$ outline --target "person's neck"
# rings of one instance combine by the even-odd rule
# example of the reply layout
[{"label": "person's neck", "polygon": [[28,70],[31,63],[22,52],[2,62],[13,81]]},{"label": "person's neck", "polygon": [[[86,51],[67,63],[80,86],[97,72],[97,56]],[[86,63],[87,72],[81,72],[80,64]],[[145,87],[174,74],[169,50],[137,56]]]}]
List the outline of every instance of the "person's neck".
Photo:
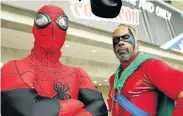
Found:
[{"label": "person's neck", "polygon": [[138,55],[139,53],[139,51],[135,52],[133,56],[127,61],[121,61],[120,63],[123,70],[125,70],[135,59]]},{"label": "person's neck", "polygon": [[49,66],[53,66],[59,63],[59,58],[61,57],[61,53],[60,49],[58,49],[53,51],[49,50],[51,51],[46,50],[38,45],[36,44],[34,44],[34,46],[31,50],[31,54],[30,56],[31,60],[37,61],[36,62],[41,64],[44,65]]}]

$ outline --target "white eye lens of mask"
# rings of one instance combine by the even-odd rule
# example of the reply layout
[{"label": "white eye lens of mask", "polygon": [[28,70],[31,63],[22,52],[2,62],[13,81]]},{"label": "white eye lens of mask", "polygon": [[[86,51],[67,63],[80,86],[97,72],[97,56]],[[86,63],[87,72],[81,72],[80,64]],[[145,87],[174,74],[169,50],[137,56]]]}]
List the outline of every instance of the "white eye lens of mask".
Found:
[{"label": "white eye lens of mask", "polygon": [[66,22],[66,18],[64,18],[66,17],[62,18],[58,21],[59,25],[66,26],[67,26]]},{"label": "white eye lens of mask", "polygon": [[68,18],[65,16],[60,16],[56,22],[59,27],[64,30],[67,30],[68,28]]},{"label": "white eye lens of mask", "polygon": [[37,14],[35,18],[35,23],[40,26],[44,26],[48,24],[49,22],[48,18],[46,18],[48,17],[42,14]]}]

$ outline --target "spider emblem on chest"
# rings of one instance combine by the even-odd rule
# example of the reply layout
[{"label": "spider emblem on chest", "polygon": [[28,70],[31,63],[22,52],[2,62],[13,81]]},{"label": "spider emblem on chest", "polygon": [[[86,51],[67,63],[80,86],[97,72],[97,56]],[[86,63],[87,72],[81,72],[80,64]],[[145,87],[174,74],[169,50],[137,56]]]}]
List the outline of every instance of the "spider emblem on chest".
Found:
[{"label": "spider emblem on chest", "polygon": [[58,93],[53,97],[56,99],[63,100],[72,98],[71,97],[71,95],[67,94],[67,91],[71,90],[70,89],[68,85],[66,84],[59,83],[55,83],[54,86],[54,90]]}]

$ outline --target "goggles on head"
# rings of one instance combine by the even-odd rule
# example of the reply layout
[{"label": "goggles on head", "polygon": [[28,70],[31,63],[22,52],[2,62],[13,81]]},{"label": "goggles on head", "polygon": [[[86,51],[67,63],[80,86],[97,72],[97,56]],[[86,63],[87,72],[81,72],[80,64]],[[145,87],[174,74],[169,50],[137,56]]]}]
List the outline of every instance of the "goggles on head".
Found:
[{"label": "goggles on head", "polygon": [[[36,14],[34,21],[34,22],[38,29],[42,29],[48,26],[51,22],[51,18],[45,13],[39,12],[41,13]],[[56,23],[60,29],[65,30],[67,30],[69,26],[68,23],[68,17],[65,15],[61,15],[56,21]]]}]

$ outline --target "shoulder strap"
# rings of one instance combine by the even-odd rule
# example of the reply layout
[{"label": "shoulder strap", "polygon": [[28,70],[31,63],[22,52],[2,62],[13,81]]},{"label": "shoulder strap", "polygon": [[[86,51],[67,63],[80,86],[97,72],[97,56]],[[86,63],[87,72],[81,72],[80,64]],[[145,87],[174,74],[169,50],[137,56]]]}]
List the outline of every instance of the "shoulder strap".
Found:
[{"label": "shoulder strap", "polygon": [[122,107],[134,116],[150,116],[150,114],[149,114],[138,107],[131,102],[124,96],[121,94],[119,94],[116,100],[115,96],[113,96],[113,100],[112,98],[113,102],[118,102],[121,107]]}]

